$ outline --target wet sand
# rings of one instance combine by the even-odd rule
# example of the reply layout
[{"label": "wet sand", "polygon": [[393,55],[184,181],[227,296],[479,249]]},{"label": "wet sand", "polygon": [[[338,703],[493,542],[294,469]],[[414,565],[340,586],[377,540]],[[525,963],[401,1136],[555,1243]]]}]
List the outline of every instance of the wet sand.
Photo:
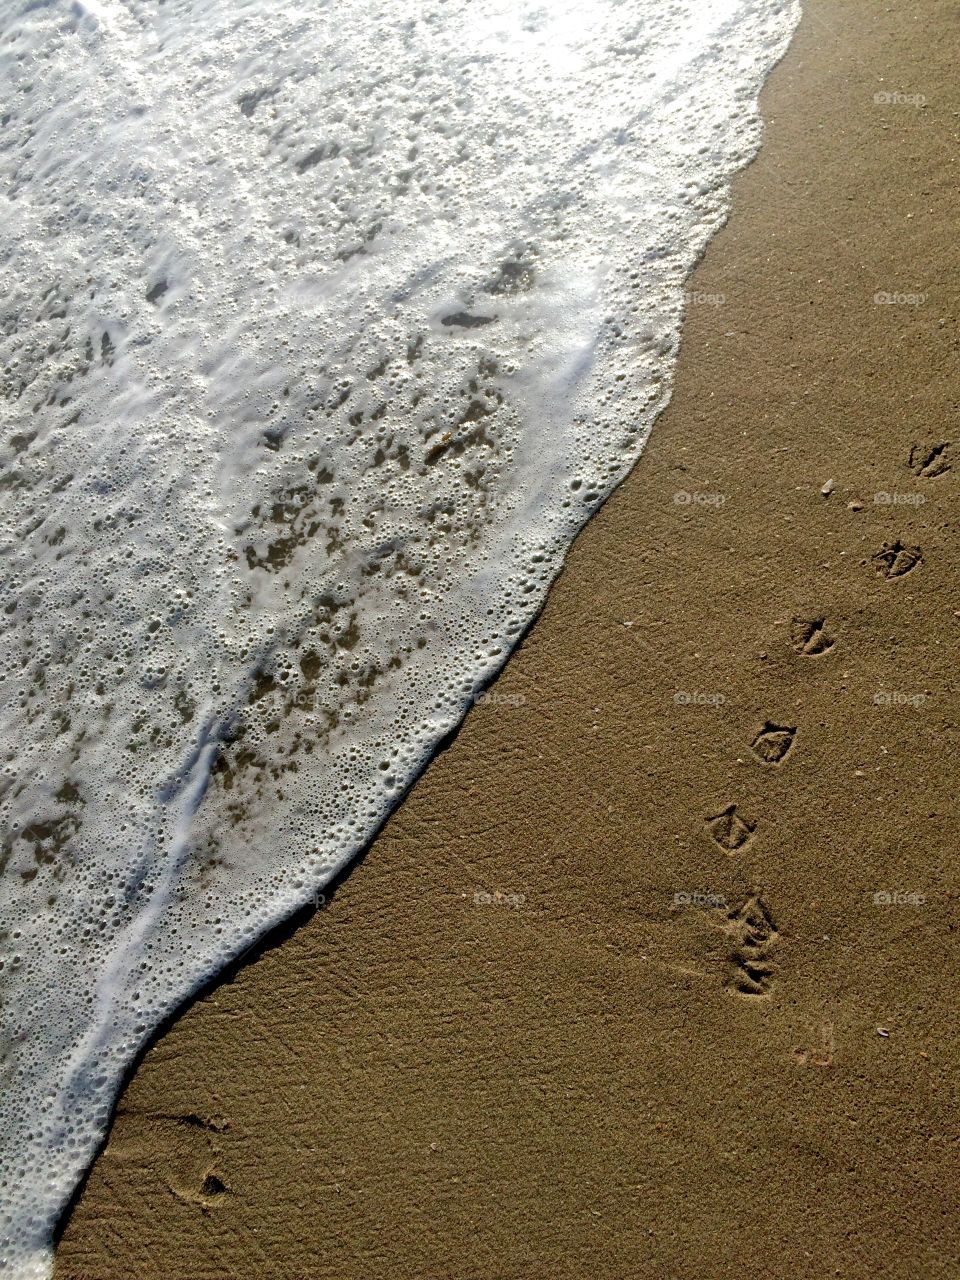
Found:
[{"label": "wet sand", "polygon": [[59,1241],[58,1280],[261,1280],[449,1280],[942,1277],[958,1274],[957,996],[960,413],[960,150],[960,14],[953,3],[808,0],[799,34],[761,97],[767,132],[759,159],[735,181],[733,213],[694,275],[674,397],[634,472],[579,538],[540,618],[502,676],[325,907],[195,1002],[147,1054],[121,1098],[114,1127]]}]

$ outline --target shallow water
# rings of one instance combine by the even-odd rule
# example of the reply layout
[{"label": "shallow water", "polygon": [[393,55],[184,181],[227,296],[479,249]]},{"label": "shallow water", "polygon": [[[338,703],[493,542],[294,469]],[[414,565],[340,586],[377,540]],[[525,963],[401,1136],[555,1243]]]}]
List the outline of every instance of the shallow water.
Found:
[{"label": "shallow water", "polygon": [[10,5],[0,20],[1,165],[6,214],[0,240],[0,308],[4,409],[0,479],[3,619],[0,895],[2,1257],[11,1275],[47,1275],[51,1228],[103,1135],[121,1071],[160,1019],[230,958],[316,892],[369,838],[533,618],[575,532],[632,465],[669,393],[688,271],[727,211],[727,182],[759,142],[756,94],[800,14],[793,0],[602,0],[598,3],[338,3],[101,0]]}]

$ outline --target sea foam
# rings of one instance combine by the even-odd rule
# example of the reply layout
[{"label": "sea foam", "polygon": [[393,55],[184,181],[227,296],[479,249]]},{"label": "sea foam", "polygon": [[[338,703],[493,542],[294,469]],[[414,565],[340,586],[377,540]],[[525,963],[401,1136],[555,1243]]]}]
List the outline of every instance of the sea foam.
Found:
[{"label": "sea foam", "polygon": [[576,531],[632,465],[669,394],[688,272],[726,212],[729,179],[758,146],[757,92],[799,18],[796,0],[445,0],[166,0],[18,0],[0,16],[0,178],[5,206],[0,248],[2,618],[0,925],[0,1228],[2,1264],[12,1276],[47,1275],[52,1228],[102,1139],[123,1070],[165,1013],[316,891],[364,845],[534,617]]}]

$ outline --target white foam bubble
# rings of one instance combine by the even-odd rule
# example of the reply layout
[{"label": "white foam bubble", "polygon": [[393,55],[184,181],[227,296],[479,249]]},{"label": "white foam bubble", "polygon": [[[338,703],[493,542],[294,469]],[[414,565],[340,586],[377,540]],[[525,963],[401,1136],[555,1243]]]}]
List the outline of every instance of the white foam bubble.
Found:
[{"label": "white foam bubble", "polygon": [[6,639],[0,682],[3,1039],[0,1043],[0,1255],[11,1275],[47,1274],[51,1228],[100,1141],[122,1070],[159,1020],[201,982],[319,889],[368,839],[535,615],[573,534],[632,464],[669,393],[687,273],[727,210],[727,181],[758,144],[757,91],[799,17],[795,0],[454,1],[411,7],[398,1],[79,0],[71,5],[20,0],[0,16],[0,81],[6,89],[0,156],[6,219],[0,246],[0,364],[6,407],[0,493]]}]

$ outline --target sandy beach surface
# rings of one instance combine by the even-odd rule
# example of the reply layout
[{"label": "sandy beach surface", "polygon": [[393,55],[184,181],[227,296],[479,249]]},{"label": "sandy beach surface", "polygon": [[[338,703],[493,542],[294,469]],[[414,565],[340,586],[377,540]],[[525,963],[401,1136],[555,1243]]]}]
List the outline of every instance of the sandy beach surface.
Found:
[{"label": "sandy beach surface", "polygon": [[732,215],[693,276],[675,392],[637,468],[577,541],[545,610],[492,689],[328,902],[270,941],[197,1000],[150,1049],[124,1091],[110,1136],[62,1231],[58,1280],[415,1280],[691,1280],[945,1277],[959,1275],[957,1126],[958,654],[960,647],[960,297],[960,9],[945,0],[807,0],[798,36],[761,96],[767,132],[758,160],[735,181]]}]

